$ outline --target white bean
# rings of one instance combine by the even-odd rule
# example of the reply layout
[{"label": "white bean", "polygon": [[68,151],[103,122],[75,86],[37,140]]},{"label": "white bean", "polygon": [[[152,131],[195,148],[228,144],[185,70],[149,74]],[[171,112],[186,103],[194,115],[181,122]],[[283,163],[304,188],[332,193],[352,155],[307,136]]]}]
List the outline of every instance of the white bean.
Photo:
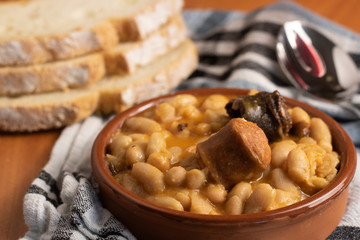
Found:
[{"label": "white bean", "polygon": [[166,172],[165,177],[165,181],[167,185],[172,186],[179,186],[183,184],[186,178],[186,171],[183,167],[179,166],[176,166],[171,168]]},{"label": "white bean", "polygon": [[158,205],[163,207],[172,209],[180,211],[184,211],[184,209],[182,205],[179,201],[172,197],[166,196],[152,196],[148,198],[148,200]]},{"label": "white bean", "polygon": [[206,188],[205,193],[208,198],[212,203],[217,204],[224,202],[226,199],[227,193],[224,186],[220,184],[209,184]]},{"label": "white bean", "polygon": [[286,174],[281,168],[277,168],[271,171],[271,180],[272,186],[276,188],[284,191],[291,192],[293,195],[300,196],[301,194],[299,190],[299,188]]},{"label": "white bean", "polygon": [[180,159],[180,155],[182,154],[182,148],[181,148],[178,146],[174,146],[169,148],[168,147],[168,151],[172,154],[171,163],[172,165],[178,163]]},{"label": "white bean", "polygon": [[132,170],[131,175],[140,182],[143,187],[147,192],[151,194],[158,193],[164,191],[165,188],[164,175],[160,170],[153,166],[147,163],[139,162],[134,164]]},{"label": "white bean", "polygon": [[229,100],[224,96],[219,94],[213,94],[206,98],[201,107],[204,109],[219,110],[225,111],[222,113],[226,113],[225,110],[225,106]]},{"label": "white bean", "polygon": [[131,144],[132,140],[131,137],[127,136],[123,134],[119,134],[114,138],[113,139],[109,146],[111,151],[112,156],[113,155],[121,158],[123,155],[127,147]]},{"label": "white bean", "polygon": [[288,157],[287,166],[289,176],[295,181],[298,182],[303,183],[308,181],[310,176],[310,164],[306,154],[299,146],[291,151],[290,152]]},{"label": "white bean", "polygon": [[140,133],[152,134],[154,132],[158,132],[162,130],[161,125],[154,120],[148,118],[142,117],[131,117],[125,121],[125,126],[133,131],[136,131]]},{"label": "white bean", "polygon": [[226,202],[225,207],[225,214],[230,215],[238,215],[242,214],[243,210],[243,207],[244,203],[237,195],[233,195],[233,196],[229,198]]},{"label": "white bean", "polygon": [[310,123],[310,117],[307,112],[302,109],[303,108],[297,107],[293,107],[291,113],[291,118],[293,123],[297,123],[301,122]]},{"label": "white bean", "polygon": [[206,178],[205,174],[200,170],[198,169],[191,169],[193,170],[188,171],[186,177],[186,182],[187,186],[191,189],[198,189],[200,188],[205,184]]},{"label": "white bean", "polygon": [[255,213],[267,210],[271,203],[275,200],[276,192],[269,184],[265,183],[260,183],[262,184],[257,185],[252,193],[246,202],[244,210],[244,213]]},{"label": "white bean", "polygon": [[170,122],[174,120],[175,118],[175,108],[171,105],[168,103],[165,102],[158,105],[155,111],[156,116],[163,122]]},{"label": "white bean", "polygon": [[331,133],[328,127],[324,121],[322,119],[318,118],[313,118],[311,119],[310,130],[310,135],[314,140],[315,138],[316,142],[328,152],[331,152],[332,150],[332,142]]},{"label": "white bean", "polygon": [[301,200],[300,196],[296,196],[291,192],[284,191],[279,189],[276,189],[276,196],[274,202],[272,202],[268,208],[268,210],[278,209],[278,208],[287,206],[292,204]]},{"label": "white bean", "polygon": [[197,124],[196,128],[195,129],[196,133],[200,135],[209,135],[211,132],[211,125],[208,123],[202,123],[204,122]]},{"label": "white bean", "polygon": [[170,168],[170,163],[171,155],[170,153],[166,153],[155,152],[151,153],[146,162],[158,168],[160,171],[164,172]]},{"label": "white bean", "polygon": [[151,156],[149,155],[155,152],[162,152],[166,151],[166,142],[164,137],[162,133],[160,132],[155,132],[151,134],[147,147],[146,152],[146,156]]},{"label": "white bean", "polygon": [[188,94],[181,94],[174,97],[167,101],[168,103],[172,105],[177,109],[183,106],[190,105],[197,105],[198,103],[198,101],[196,97],[192,95]]},{"label": "white bean", "polygon": [[184,118],[191,121],[196,122],[201,120],[202,118],[202,114],[199,109],[192,105],[187,105],[180,107],[178,111],[178,114]]},{"label": "white bean", "polygon": [[186,189],[186,191],[182,190],[184,191],[177,192],[174,197],[177,200],[181,203],[184,209],[189,210],[191,205],[191,199],[189,195],[189,193]]},{"label": "white bean", "polygon": [[241,182],[237,184],[231,189],[231,190],[228,195],[228,198],[230,198],[235,195],[238,196],[241,201],[243,201],[247,199],[251,194],[252,192],[252,188],[250,183],[246,182]]},{"label": "white bean", "polygon": [[118,148],[126,148],[131,144],[132,140],[133,139],[129,136],[122,134],[120,134],[113,138],[111,143],[110,144],[110,148],[114,156],[115,154],[116,156],[116,150],[117,152]]},{"label": "white bean", "polygon": [[283,163],[285,163],[288,156],[289,152],[295,148],[296,148],[297,144],[292,140],[282,140],[284,141],[277,142],[271,145],[271,165],[274,167],[281,167]]},{"label": "white bean", "polygon": [[214,210],[214,209],[210,202],[202,195],[199,192],[193,191],[190,193],[191,203],[190,212],[204,214],[208,214]]},{"label": "white bean", "polygon": [[139,162],[144,162],[145,160],[145,155],[143,151],[139,145],[135,144],[132,144],[127,150],[125,156],[127,166],[132,166],[134,163]]}]

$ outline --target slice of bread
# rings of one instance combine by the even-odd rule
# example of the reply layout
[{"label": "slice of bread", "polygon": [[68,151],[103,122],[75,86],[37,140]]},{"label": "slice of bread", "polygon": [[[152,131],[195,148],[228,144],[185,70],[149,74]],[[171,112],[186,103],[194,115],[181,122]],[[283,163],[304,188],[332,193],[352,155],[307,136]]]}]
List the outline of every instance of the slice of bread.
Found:
[{"label": "slice of bread", "polygon": [[95,84],[85,88],[68,90],[64,92],[56,92],[28,95],[17,97],[0,97],[0,131],[19,132],[29,131],[28,132],[61,127],[68,125],[81,119],[85,118],[94,112],[97,107],[100,112],[108,114],[115,111],[119,111],[136,103],[168,92],[175,87],[191,73],[195,68],[197,64],[197,53],[194,44],[189,40],[186,41],[148,65],[139,69],[131,75],[106,78]]},{"label": "slice of bread", "polygon": [[107,74],[127,74],[132,73],[139,67],[147,65],[159,56],[164,54],[181,43],[187,37],[187,29],[180,14],[177,14],[165,24],[159,30],[152,33],[143,40],[134,42],[122,43],[104,52],[104,53]]},{"label": "slice of bread", "polygon": [[66,0],[21,0],[23,1],[4,2],[0,4],[0,66],[10,66],[36,64],[55,60],[71,58],[92,52],[109,48],[116,45],[119,41],[138,40],[143,38],[163,24],[174,14],[180,11],[183,4],[183,0]]},{"label": "slice of bread", "polygon": [[105,73],[105,68],[103,55],[99,53],[95,54],[91,54],[81,57],[73,59],[60,61],[49,63],[39,64],[21,67],[6,67],[0,68],[0,95],[6,95],[10,96],[45,92],[49,91],[64,90],[70,88],[75,88],[89,85],[97,81],[103,77]]},{"label": "slice of bread", "polygon": [[167,93],[178,85],[183,80],[189,76],[196,68],[198,61],[198,57],[195,45],[190,40],[186,40],[168,53],[160,57],[155,61],[144,67],[140,68],[131,75],[123,76],[116,76],[108,77],[96,83],[94,87],[98,89],[100,93],[99,112],[106,115],[115,112],[119,112],[136,103]]},{"label": "slice of bread", "polygon": [[17,132],[29,132],[47,129],[58,128],[71,124],[89,116],[95,111],[98,101],[98,91],[89,89],[73,90],[66,92],[45,93],[41,94],[23,96],[15,98],[0,97],[0,131]]},{"label": "slice of bread", "polygon": [[[100,53],[89,54],[84,56],[55,62],[15,67],[0,67],[0,96],[12,96],[38,93],[62,90],[87,86],[97,81],[106,74],[128,74],[132,73],[139,67],[144,66],[155,60],[159,56],[164,54],[181,43],[186,38],[187,30],[181,16],[177,13],[167,23],[144,39],[139,41],[124,43],[120,43],[116,46],[108,50],[103,52],[103,58]],[[106,61],[104,66],[104,58]]]}]

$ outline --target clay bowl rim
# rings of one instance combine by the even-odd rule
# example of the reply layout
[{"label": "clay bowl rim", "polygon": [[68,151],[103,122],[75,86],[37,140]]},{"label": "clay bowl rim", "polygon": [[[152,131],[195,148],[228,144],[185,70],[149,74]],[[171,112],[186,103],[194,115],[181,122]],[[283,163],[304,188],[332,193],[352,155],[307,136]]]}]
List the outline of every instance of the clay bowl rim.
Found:
[{"label": "clay bowl rim", "polygon": [[125,119],[145,110],[166,99],[179,94],[205,95],[217,93],[221,94],[238,95],[242,95],[247,94],[250,90],[246,89],[228,88],[200,88],[194,89],[184,90],[154,98],[134,106],[117,115],[107,123],[98,135],[93,145],[91,157],[91,164],[93,173],[97,179],[110,188],[113,193],[132,202],[139,207],[151,212],[158,213],[167,217],[202,223],[203,222],[219,224],[220,223],[227,224],[231,223],[236,224],[242,223],[246,224],[261,223],[271,221],[285,219],[313,212],[322,207],[326,206],[344,192],[348,187],[354,175],[356,167],[356,151],[353,142],[342,127],[332,118],[318,109],[294,99],[285,97],[286,102],[291,106],[299,106],[306,110],[312,116],[316,115],[321,118],[329,125],[332,135],[337,137],[337,146],[346,148],[341,150],[336,148],[341,157],[340,169],[335,178],[328,186],[306,199],[286,207],[263,212],[237,215],[209,215],[178,211],[158,206],[130,192],[123,187],[113,178],[104,161],[106,146],[116,129],[122,126]]}]

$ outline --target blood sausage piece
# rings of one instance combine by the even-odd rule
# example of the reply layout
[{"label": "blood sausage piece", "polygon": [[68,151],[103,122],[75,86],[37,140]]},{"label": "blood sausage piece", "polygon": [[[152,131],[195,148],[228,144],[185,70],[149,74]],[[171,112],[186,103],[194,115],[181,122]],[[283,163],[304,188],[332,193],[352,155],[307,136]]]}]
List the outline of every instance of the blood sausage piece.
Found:
[{"label": "blood sausage piece", "polygon": [[264,92],[260,92],[254,95],[240,96],[235,99],[229,101],[225,107],[229,116],[232,118],[240,117],[252,122],[256,123],[265,133],[269,141],[274,141],[283,139],[288,133],[291,128],[292,124],[291,118],[284,98],[280,94],[277,90],[272,93]]}]

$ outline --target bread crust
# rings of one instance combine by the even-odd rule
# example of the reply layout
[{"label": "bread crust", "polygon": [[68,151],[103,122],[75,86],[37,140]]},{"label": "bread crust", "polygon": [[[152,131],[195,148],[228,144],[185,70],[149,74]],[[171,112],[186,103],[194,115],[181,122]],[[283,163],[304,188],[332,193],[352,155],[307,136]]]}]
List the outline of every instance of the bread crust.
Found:
[{"label": "bread crust", "polygon": [[[129,16],[109,19],[107,19],[97,25],[90,28],[83,29],[79,29],[63,34],[57,34],[46,36],[29,37],[17,39],[4,40],[0,41],[0,67],[9,66],[22,66],[72,58],[102,50],[104,50],[116,45],[120,41],[135,41],[143,39],[149,34],[157,29],[169,19],[172,15],[181,10],[183,4],[183,0],[156,0],[152,5],[148,6]],[[18,4],[23,4],[25,8],[28,1],[19,1]],[[14,3],[1,3],[0,6],[3,4],[17,4],[15,1]]]},{"label": "bread crust", "polygon": [[105,69],[104,60],[102,54],[93,54],[75,59],[43,64],[21,67],[16,67],[0,68],[0,95],[14,96],[18,95],[39,93],[43,92],[65,90],[69,88],[75,88],[87,86],[97,81],[103,77],[105,73]]},{"label": "bread crust", "polygon": [[42,130],[59,128],[76,122],[89,116],[94,112],[97,106],[99,93],[96,91],[87,90],[85,94],[80,95],[76,98],[72,98],[68,100],[56,103],[52,102],[43,102],[40,104],[26,105],[22,105],[8,104],[10,105],[0,107],[0,114],[1,118],[0,125],[0,131],[13,132],[32,132]]}]

